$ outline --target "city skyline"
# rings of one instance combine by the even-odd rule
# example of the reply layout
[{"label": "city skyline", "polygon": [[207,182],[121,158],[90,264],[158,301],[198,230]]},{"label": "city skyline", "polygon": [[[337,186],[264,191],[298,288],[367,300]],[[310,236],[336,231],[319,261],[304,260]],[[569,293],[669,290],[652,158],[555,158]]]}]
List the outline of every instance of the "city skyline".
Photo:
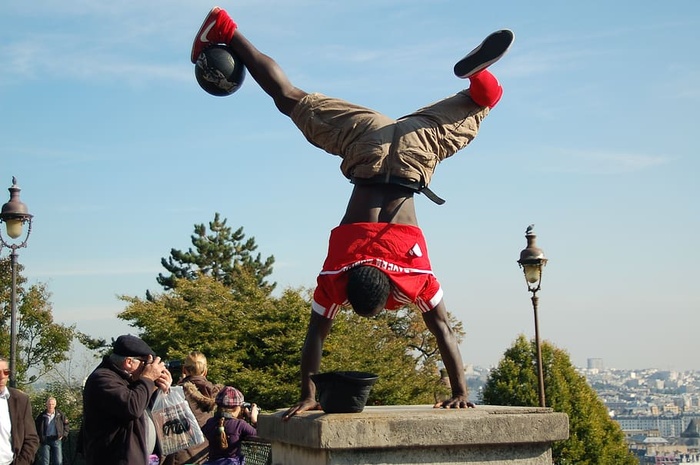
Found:
[{"label": "city skyline", "polygon": [[[651,367],[681,371],[700,369],[696,329],[700,325],[696,233],[700,228],[697,138],[700,64],[694,45],[700,42],[700,3],[682,0],[670,8],[655,2],[588,2],[583,5],[505,2],[482,4],[449,1],[379,0],[336,4],[314,0],[246,1],[218,4],[229,11],[250,40],[279,61],[293,82],[303,89],[341,97],[397,117],[458,91],[468,84],[452,76],[452,65],[493,30],[510,27],[517,37],[511,51],[491,68],[506,91],[471,145],[438,167],[430,187],[448,202],[439,207],[420,195],[416,199],[419,220],[425,233],[434,270],[443,287],[448,310],[465,325],[466,337],[461,347],[464,363],[493,367],[521,333],[534,338],[533,311],[523,276],[516,262],[525,245],[525,228],[531,223],[549,262],[544,271],[539,307],[540,337],[569,352],[573,365],[584,367],[588,358],[603,358],[607,366],[628,369]],[[0,203],[7,202],[12,176],[17,177],[22,199],[35,217],[27,248],[19,249],[19,260],[30,283],[47,283],[56,321],[101,338],[137,331],[115,317],[125,307],[118,295],[145,297],[146,290],[161,292],[155,279],[171,249],[189,249],[193,225],[212,221],[216,212],[257,242],[262,257],[276,256],[273,276],[279,288],[312,288],[325,256],[329,231],[339,222],[352,186],[340,175],[339,160],[311,146],[248,75],[240,90],[227,98],[210,97],[197,86],[188,54],[193,36],[212,3],[173,1],[103,3],[93,0],[69,3],[49,0],[40,4],[5,3],[0,8],[0,57],[6,65],[0,79]]]}]

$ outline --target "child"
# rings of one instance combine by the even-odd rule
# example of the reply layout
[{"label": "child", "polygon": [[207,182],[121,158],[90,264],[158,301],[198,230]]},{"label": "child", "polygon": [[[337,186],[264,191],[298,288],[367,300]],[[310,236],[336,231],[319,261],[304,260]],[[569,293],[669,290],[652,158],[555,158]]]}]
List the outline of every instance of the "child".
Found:
[{"label": "child", "polygon": [[[257,437],[255,426],[257,422],[258,410],[256,404],[249,404],[251,407],[244,408],[244,396],[239,390],[230,386],[226,386],[217,394],[216,399],[217,410],[215,416],[207,421],[202,428],[202,432],[209,442],[209,460],[206,465],[243,465],[243,457],[241,453],[241,441],[249,437]],[[244,418],[249,418],[251,424],[247,423]]]}]

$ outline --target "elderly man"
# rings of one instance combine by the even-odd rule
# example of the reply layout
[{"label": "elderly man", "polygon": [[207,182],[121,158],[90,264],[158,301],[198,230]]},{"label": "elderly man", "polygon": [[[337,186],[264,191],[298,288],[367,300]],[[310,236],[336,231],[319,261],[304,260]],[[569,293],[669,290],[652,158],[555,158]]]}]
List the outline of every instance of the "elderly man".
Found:
[{"label": "elderly man", "polygon": [[106,357],[86,380],[83,398],[83,450],[87,465],[147,465],[151,454],[156,450],[157,439],[154,425],[147,412],[152,398],[158,389],[168,391],[172,382],[172,377],[164,363],[142,339],[131,335],[122,335],[114,342],[112,354]]},{"label": "elderly man", "polygon": [[68,436],[69,430],[69,423],[67,417],[60,411],[56,408],[57,402],[55,397],[49,397],[46,402],[46,409],[37,416],[35,421],[40,440],[40,447],[37,455],[38,461],[38,465],[62,465],[63,461],[62,444],[63,439]]},{"label": "elderly man", "polygon": [[5,358],[0,357],[0,465],[31,465],[39,445],[39,439],[36,430],[29,397],[21,391],[7,386],[10,374],[9,365]]}]

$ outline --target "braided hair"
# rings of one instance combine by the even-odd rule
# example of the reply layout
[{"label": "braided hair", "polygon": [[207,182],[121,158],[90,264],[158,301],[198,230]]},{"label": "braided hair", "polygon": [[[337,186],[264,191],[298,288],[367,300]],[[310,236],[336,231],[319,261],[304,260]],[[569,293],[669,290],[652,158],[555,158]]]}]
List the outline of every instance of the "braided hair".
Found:
[{"label": "braided hair", "polygon": [[228,447],[228,445],[227,434],[226,434],[224,425],[226,421],[226,419],[224,416],[220,416],[219,421],[219,427],[218,427],[220,434],[220,448],[225,451]]},{"label": "braided hair", "polygon": [[374,316],[382,310],[388,299],[391,288],[391,283],[387,275],[379,269],[373,266],[363,265],[351,269],[348,273],[348,281],[346,289],[348,299],[354,310],[358,315],[368,317]]}]

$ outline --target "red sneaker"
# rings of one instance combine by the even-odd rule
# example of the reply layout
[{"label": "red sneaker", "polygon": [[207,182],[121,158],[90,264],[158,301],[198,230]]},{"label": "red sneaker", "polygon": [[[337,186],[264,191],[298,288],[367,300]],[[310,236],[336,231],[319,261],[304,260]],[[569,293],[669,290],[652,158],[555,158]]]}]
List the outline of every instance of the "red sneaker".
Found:
[{"label": "red sneaker", "polygon": [[201,26],[194,40],[191,53],[191,62],[194,64],[201,53],[204,49],[213,44],[223,44],[228,45],[231,41],[237,26],[226,11],[217,6],[211,9]]}]

